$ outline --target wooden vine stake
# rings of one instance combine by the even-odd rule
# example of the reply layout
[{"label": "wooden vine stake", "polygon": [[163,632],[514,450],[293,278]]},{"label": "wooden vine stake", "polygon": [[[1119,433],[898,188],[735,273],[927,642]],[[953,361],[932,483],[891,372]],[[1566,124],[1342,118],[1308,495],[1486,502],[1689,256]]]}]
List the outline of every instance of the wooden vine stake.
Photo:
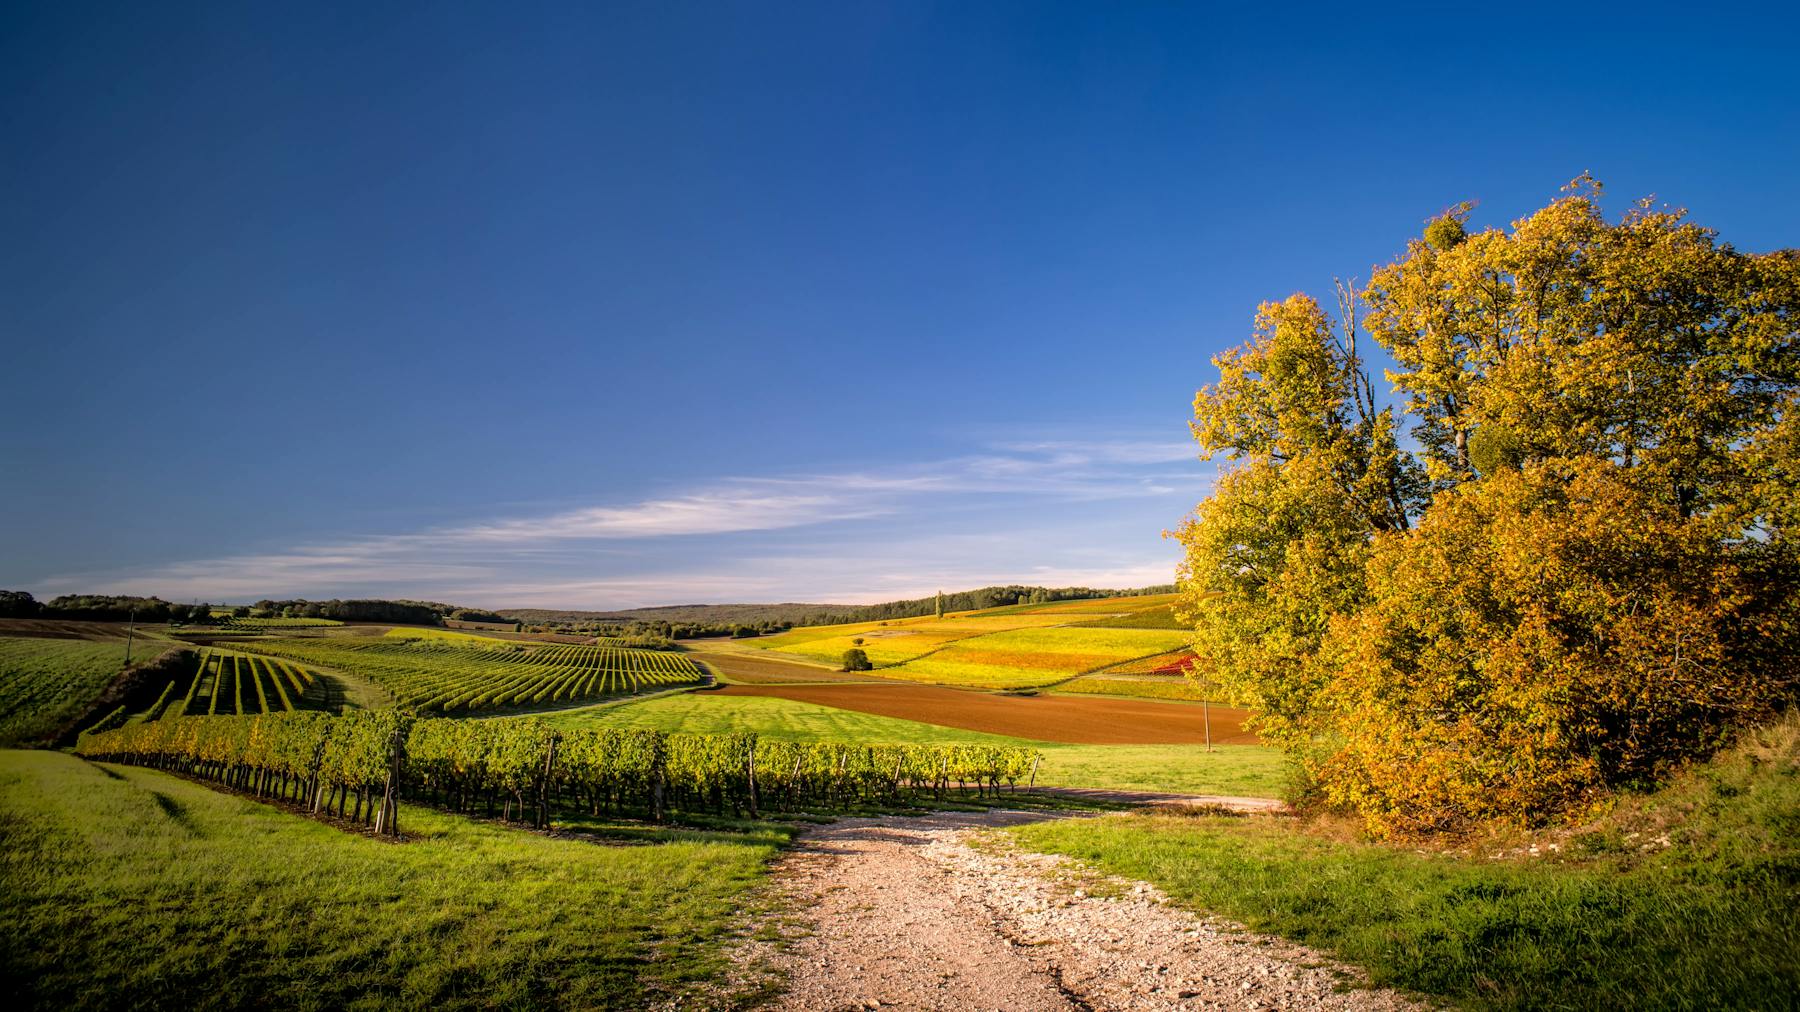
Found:
[{"label": "wooden vine stake", "polygon": [[391,733],[389,740],[389,766],[381,805],[375,820],[374,829],[377,835],[399,836],[396,789],[400,781],[402,764],[404,756],[405,736],[401,730],[397,729]]}]

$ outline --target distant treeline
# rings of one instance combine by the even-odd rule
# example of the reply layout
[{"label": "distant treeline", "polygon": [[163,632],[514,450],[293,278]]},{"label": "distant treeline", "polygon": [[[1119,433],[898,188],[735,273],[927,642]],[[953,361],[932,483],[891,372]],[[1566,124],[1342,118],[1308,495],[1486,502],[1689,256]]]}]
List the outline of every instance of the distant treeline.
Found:
[{"label": "distant treeline", "polygon": [[[541,609],[500,609],[505,618],[535,627],[571,629],[598,636],[651,636],[678,639],[732,636],[739,638],[780,632],[796,626],[879,621],[932,615],[938,610],[940,598],[936,596],[866,605],[777,604],[773,605],[689,605],[633,609],[615,612],[561,611]],[[1050,588],[1009,584],[941,595],[942,610],[949,612],[1071,600],[1172,593],[1173,585],[1124,590],[1113,590],[1078,587]]]},{"label": "distant treeline", "polygon": [[[279,618],[318,618],[345,621],[427,625],[440,626],[445,618],[476,622],[509,623],[513,620],[488,611],[426,601],[369,599],[312,601],[301,599],[282,600],[264,599],[252,605],[239,605],[228,609],[233,617]],[[62,595],[43,603],[27,592],[0,590],[0,617],[25,618],[52,618],[95,621],[124,621],[133,617],[140,622],[206,623],[212,621],[216,606],[208,603],[183,604],[154,597],[123,595]]]},{"label": "distant treeline", "polygon": [[168,602],[159,598],[124,595],[63,595],[41,603],[28,593],[19,591],[0,591],[0,617],[17,618],[49,618],[94,621],[125,621],[133,617],[140,622],[181,622],[210,620],[212,605],[203,603],[192,605]]},{"label": "distant treeline", "polygon": [[[783,631],[796,626],[892,620],[949,612],[1070,600],[1171,593],[1173,585],[1120,590],[1073,587],[1054,588],[1007,585],[862,606],[794,603],[667,606],[608,612],[535,609],[483,610],[430,601],[358,599],[352,600],[265,599],[228,609],[235,617],[331,619],[341,621],[439,626],[446,620],[515,624],[551,629],[574,629],[593,636],[691,638],[722,636],[746,637]],[[213,621],[214,604],[177,604],[159,598],[124,595],[62,595],[42,604],[26,591],[0,591],[0,617],[34,617],[105,621],[123,621],[203,623]]]}]

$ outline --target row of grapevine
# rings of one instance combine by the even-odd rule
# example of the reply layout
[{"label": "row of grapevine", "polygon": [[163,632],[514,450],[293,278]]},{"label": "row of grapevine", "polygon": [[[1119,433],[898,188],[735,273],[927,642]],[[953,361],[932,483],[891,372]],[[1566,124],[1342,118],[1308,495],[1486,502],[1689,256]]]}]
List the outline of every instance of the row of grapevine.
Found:
[{"label": "row of grapevine", "polygon": [[703,682],[703,672],[687,656],[671,652],[578,644],[508,644],[486,647],[425,639],[381,639],[320,638],[237,643],[237,649],[343,670],[375,682],[393,695],[401,706],[427,712],[460,713],[511,707],[554,705]]},{"label": "row of grapevine", "polygon": [[226,715],[294,710],[314,705],[307,697],[319,677],[310,669],[275,658],[256,657],[218,650],[203,650],[194,676],[182,701],[162,700],[142,717],[151,722],[163,716],[200,715]]},{"label": "row of grapevine", "polygon": [[905,802],[972,786],[979,795],[1034,781],[1040,754],[1030,749],[973,746],[861,745],[763,740],[752,734],[692,735],[620,730],[559,730],[535,719],[474,721],[417,719],[392,711],[355,711],[337,718],[305,711],[236,717],[188,717],[131,725],[83,737],[76,751],[97,760],[149,765],[215,779],[237,787],[345,812],[353,796],[350,816],[395,831],[398,798],[405,796],[460,812],[478,810],[547,827],[553,808],[643,812],[659,819],[669,810],[759,815],[763,810]]}]

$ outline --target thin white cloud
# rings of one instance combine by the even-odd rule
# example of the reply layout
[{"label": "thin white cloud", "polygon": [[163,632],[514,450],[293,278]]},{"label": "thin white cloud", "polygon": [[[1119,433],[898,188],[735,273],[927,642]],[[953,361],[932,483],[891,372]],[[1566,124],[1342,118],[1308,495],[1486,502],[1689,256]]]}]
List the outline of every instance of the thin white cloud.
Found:
[{"label": "thin white cloud", "polygon": [[434,540],[476,542],[527,542],[551,539],[626,539],[768,530],[879,515],[887,510],[873,503],[859,503],[848,497],[823,494],[768,495],[745,492],[712,492],[653,500],[621,507],[593,507],[536,518],[517,518],[444,530],[432,536]]},{"label": "thin white cloud", "polygon": [[[673,602],[799,600],[857,603],[993,583],[1127,586],[1169,582],[1174,561],[1162,550],[1126,561],[1090,547],[1104,533],[1078,528],[1027,535],[1016,529],[1022,503],[1034,519],[1113,500],[1159,501],[1142,533],[1151,542],[1205,491],[1210,468],[1170,466],[1194,455],[1173,442],[1043,442],[991,444],[982,452],[928,463],[838,473],[721,479],[704,488],[644,499],[257,552],[175,562],[129,572],[67,574],[44,581],[36,588],[48,593],[109,591],[234,601],[264,597],[405,596],[490,606],[622,607]],[[756,551],[767,535],[812,527],[817,554],[772,559]],[[902,541],[895,535],[929,518],[938,526],[951,514],[981,529],[981,533]],[[707,541],[686,549],[682,540],[699,537]]]}]

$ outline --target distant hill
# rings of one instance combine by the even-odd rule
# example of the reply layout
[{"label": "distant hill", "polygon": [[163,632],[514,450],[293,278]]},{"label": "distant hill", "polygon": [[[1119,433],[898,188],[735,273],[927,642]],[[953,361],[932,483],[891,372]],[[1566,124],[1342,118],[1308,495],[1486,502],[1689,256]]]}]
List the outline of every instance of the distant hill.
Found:
[{"label": "distant hill", "polygon": [[[875,621],[933,614],[939,602],[935,596],[862,605],[792,603],[770,604],[694,604],[607,611],[506,608],[493,609],[501,616],[524,623],[651,622],[716,625],[785,623],[793,626]],[[1055,588],[1007,585],[943,594],[944,611],[966,611],[1021,604],[1168,593],[1174,590],[1172,585],[1122,590],[1075,587]]]},{"label": "distant hill", "polygon": [[623,610],[601,611],[525,608],[496,608],[495,613],[522,623],[657,622],[692,624],[756,624],[768,622],[798,622],[801,617],[846,614],[856,611],[860,606],[826,604],[781,603],[777,604],[699,604],[660,606]]}]

